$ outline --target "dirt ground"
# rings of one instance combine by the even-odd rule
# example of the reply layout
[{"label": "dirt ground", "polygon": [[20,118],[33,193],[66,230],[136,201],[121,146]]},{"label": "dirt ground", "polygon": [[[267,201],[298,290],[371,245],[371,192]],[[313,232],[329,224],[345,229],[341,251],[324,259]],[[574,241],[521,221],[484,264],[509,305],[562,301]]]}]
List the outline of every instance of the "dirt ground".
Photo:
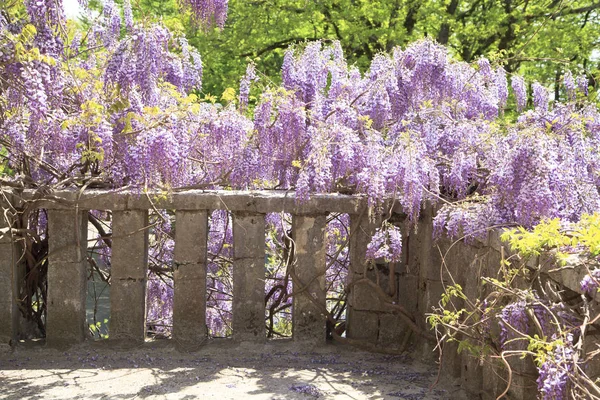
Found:
[{"label": "dirt ground", "polygon": [[180,352],[169,346],[148,343],[135,349],[119,350],[102,345],[88,344],[66,350],[56,350],[37,346],[19,347],[15,349],[0,349],[0,399],[247,399],[433,399],[465,399],[464,393],[456,387],[442,381],[432,389],[428,389],[436,379],[437,371],[435,364],[418,360],[408,355],[385,355],[364,352],[336,344],[311,349],[288,342],[274,342],[263,345],[235,344],[229,341],[213,341],[195,352]]}]

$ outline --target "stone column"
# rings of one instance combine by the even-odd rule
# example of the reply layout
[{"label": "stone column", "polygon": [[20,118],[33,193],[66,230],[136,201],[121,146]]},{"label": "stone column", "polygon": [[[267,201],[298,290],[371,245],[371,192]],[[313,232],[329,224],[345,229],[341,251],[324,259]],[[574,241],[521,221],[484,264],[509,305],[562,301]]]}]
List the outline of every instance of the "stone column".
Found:
[{"label": "stone column", "polygon": [[295,266],[294,270],[295,276],[293,282],[293,339],[297,341],[311,342],[318,344],[324,343],[326,338],[326,318],[324,314],[326,307],[326,249],[325,245],[326,215],[312,216],[303,216],[293,215],[292,236],[295,243]]},{"label": "stone column", "polygon": [[356,283],[358,281],[367,277],[367,272],[368,264],[366,258],[366,250],[376,228],[376,224],[371,221],[366,210],[361,214],[350,215],[350,220],[351,224],[350,229],[350,268],[348,272],[348,283],[350,290],[348,296],[347,327],[347,334],[349,338],[364,340],[368,341],[372,343],[377,343],[379,331],[378,330],[379,319],[377,314],[371,310],[368,304],[369,299],[376,296],[371,287],[365,284]]},{"label": "stone column", "polygon": [[191,345],[201,344],[207,338],[206,315],[206,269],[208,219],[206,210],[200,211],[176,211],[176,221],[174,262],[173,338],[178,342]]},{"label": "stone column", "polygon": [[[6,230],[0,239],[0,322],[0,350],[4,346],[9,345],[16,338],[19,316],[16,300],[17,288],[18,283],[17,276],[17,268],[16,264],[20,255],[15,251],[16,245],[12,243],[10,232]],[[9,225],[2,214],[0,217],[0,229],[6,229]]]},{"label": "stone column", "polygon": [[87,211],[63,210],[48,210],[48,284],[46,334],[47,344],[51,346],[60,346],[73,344],[84,340],[87,332],[86,315],[86,287],[87,267],[86,262],[87,240]]},{"label": "stone column", "polygon": [[139,344],[144,342],[146,329],[146,297],[148,253],[148,210],[130,210],[126,211],[113,211],[111,273],[111,288],[110,297],[111,313],[109,329],[109,339],[124,342],[130,344]]},{"label": "stone column", "polygon": [[265,342],[266,338],[265,317],[265,224],[264,215],[238,212],[233,214],[233,238],[234,242],[233,279],[233,339],[239,341]]}]

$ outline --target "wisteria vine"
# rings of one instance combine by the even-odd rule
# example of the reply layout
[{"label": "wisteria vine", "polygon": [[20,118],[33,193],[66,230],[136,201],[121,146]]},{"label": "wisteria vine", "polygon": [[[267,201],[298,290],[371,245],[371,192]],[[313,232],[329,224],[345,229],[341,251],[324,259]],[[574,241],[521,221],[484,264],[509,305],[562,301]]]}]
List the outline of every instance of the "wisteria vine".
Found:
[{"label": "wisteria vine", "polygon": [[[435,235],[482,237],[490,226],[516,225],[531,228],[548,217],[574,222],[600,208],[600,112],[588,97],[587,77],[564,70],[564,101],[551,100],[548,89],[534,81],[529,94],[523,77],[513,74],[508,82],[507,71],[483,58],[472,64],[452,60],[447,49],[427,39],[375,56],[366,72],[348,64],[339,43],[315,41],[287,49],[282,66],[282,84],[266,85],[256,100],[250,97],[251,87],[260,79],[252,63],[240,83],[239,96],[229,96],[223,105],[202,94],[202,59],[183,37],[175,37],[164,25],[135,22],[129,1],[125,1],[123,13],[113,0],[104,0],[103,10],[85,31],[67,24],[60,0],[25,0],[27,18],[19,19],[10,9],[0,15],[0,137],[3,186],[15,188],[84,187],[178,190],[189,188],[295,190],[297,201],[307,200],[312,194],[334,192],[364,195],[375,213],[384,214],[382,203],[391,197],[400,204],[410,224],[417,223],[424,203],[432,203],[439,209],[434,221]],[[212,215],[209,236],[209,329],[213,335],[228,335],[231,291],[231,221],[227,213],[219,210]],[[289,218],[284,215],[268,216],[270,270],[266,303],[273,312],[267,325],[274,336],[284,331],[291,290],[285,255]],[[155,215],[154,234],[160,244],[153,249],[149,290],[150,318],[160,334],[168,324],[172,289],[165,267],[172,256],[171,216],[166,213]],[[347,263],[348,216],[333,216],[329,225],[330,288],[343,297],[342,280]],[[400,260],[403,231],[385,220],[368,247],[367,259]],[[228,0],[181,0],[181,4],[202,26],[224,28]],[[546,362],[539,368],[542,392],[550,379],[561,381],[562,374]],[[519,302],[504,307],[501,320],[519,329]],[[586,291],[598,288],[598,275],[594,271],[585,282]],[[515,120],[504,112],[514,102]],[[345,310],[334,303],[331,311],[341,316]],[[106,236],[99,231],[99,241],[108,247]],[[564,350],[557,362],[568,359],[570,353]]]}]

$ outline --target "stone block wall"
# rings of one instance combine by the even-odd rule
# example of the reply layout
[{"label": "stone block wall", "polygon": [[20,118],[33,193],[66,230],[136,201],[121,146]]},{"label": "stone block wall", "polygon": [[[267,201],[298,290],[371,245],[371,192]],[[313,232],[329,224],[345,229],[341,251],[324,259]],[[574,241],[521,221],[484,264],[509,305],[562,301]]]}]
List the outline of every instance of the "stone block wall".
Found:
[{"label": "stone block wall", "polygon": [[[394,267],[391,274],[389,265],[381,264],[365,267],[361,283],[351,286],[350,313],[362,321],[362,326],[350,323],[348,335],[389,349],[416,350],[420,356],[434,360],[438,360],[438,352],[433,350],[434,344],[413,334],[391,303],[401,306],[411,314],[419,328],[429,331],[425,316],[437,305],[447,285],[460,284],[467,297],[472,299],[486,297],[486,286],[482,284],[482,277],[498,277],[502,258],[511,256],[510,248],[499,240],[500,231],[492,231],[486,240],[469,243],[445,239],[434,241],[432,237],[432,219],[435,211],[430,208],[424,210],[416,230],[406,230],[403,246],[403,260]],[[501,361],[488,359],[479,360],[466,351],[458,353],[458,343],[453,342],[444,344],[442,363],[442,375],[451,377],[468,392],[477,398],[494,399],[506,389],[508,377],[506,369]],[[512,370],[511,387],[507,395],[511,398],[525,399],[537,397],[537,370],[531,358],[512,357],[509,361]],[[534,272],[539,272],[542,280],[549,280],[575,293],[582,294],[579,284],[585,274],[581,269],[564,268],[559,271],[551,271],[553,264],[537,258],[527,259],[527,267]],[[586,373],[594,377],[600,377],[600,362],[588,366]],[[600,294],[590,307],[600,309]],[[457,309],[463,308],[463,301],[455,298],[454,302]],[[379,292],[373,289],[373,283],[379,287]],[[517,286],[528,284],[524,282],[517,282]],[[578,260],[569,260],[574,266]],[[371,281],[365,284],[365,278]],[[381,295],[384,291],[387,297]]]}]

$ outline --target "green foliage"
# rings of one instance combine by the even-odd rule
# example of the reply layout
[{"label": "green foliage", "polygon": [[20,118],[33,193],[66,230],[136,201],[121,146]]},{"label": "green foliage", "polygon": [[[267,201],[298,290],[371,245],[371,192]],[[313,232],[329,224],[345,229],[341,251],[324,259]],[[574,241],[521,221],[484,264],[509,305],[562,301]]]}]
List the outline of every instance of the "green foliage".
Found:
[{"label": "green foliage", "polygon": [[108,339],[109,335],[108,333],[102,333],[102,332],[108,331],[108,323],[109,323],[108,319],[104,319],[102,322],[98,321],[94,324],[89,324],[89,329],[93,336],[102,339]]},{"label": "green foliage", "polygon": [[442,295],[441,302],[442,306],[446,306],[451,300],[454,297],[461,299],[467,299],[462,290],[462,287],[458,284],[455,285],[447,286],[445,291]]},{"label": "green foliage", "polygon": [[600,255],[600,214],[595,213],[592,215],[584,215],[579,224],[579,228],[574,233],[575,239],[577,243],[585,247],[593,257]]},{"label": "green foliage", "polygon": [[[230,0],[228,20],[224,30],[201,31],[192,23],[189,13],[178,14],[177,0],[141,0],[133,11],[142,19],[159,18],[173,31],[185,33],[191,43],[199,49],[205,64],[204,92],[218,95],[229,87],[237,88],[249,58],[269,80],[278,81],[284,50],[290,45],[319,39],[340,41],[349,61],[364,70],[374,55],[425,37],[432,37],[449,46],[456,56],[466,61],[474,61],[483,55],[498,63],[504,63],[508,71],[524,73],[529,80],[538,80],[546,84],[559,84],[565,69],[570,68],[577,72],[585,70],[592,75],[598,74],[591,55],[600,38],[600,3],[591,4],[585,0],[549,3],[541,0],[518,2],[512,0],[482,1],[437,0],[417,1],[390,0],[378,2],[363,0]],[[564,95],[556,89],[556,95]]]},{"label": "green foliage", "polygon": [[536,334],[532,337],[530,337],[529,342],[527,349],[530,353],[536,354],[534,358],[537,365],[540,366],[546,361],[548,354],[551,354],[556,348],[565,344],[563,340],[559,338],[559,339],[549,341],[547,337],[541,338]]},{"label": "green foliage", "polygon": [[4,175],[10,175],[12,172],[8,166],[8,161],[7,157],[8,153],[5,147],[0,146],[0,178]]},{"label": "green foliage", "polygon": [[505,231],[500,238],[504,241],[508,242],[513,250],[526,257],[540,255],[542,252],[553,249],[557,249],[557,255],[559,259],[563,258],[567,255],[560,249],[565,246],[569,246],[580,249],[587,252],[594,257],[600,254],[600,213],[595,213],[592,215],[583,215],[579,223],[570,226],[566,225],[561,226],[561,223],[559,219],[546,220],[536,226],[531,232],[521,227]]},{"label": "green foliage", "polygon": [[[587,333],[589,320],[597,320],[598,316],[589,306],[588,300],[575,304],[570,290],[547,290],[550,275],[540,269],[530,270],[525,261],[527,257],[554,254],[559,265],[570,255],[576,254],[580,264],[570,264],[569,268],[580,268],[589,275],[590,261],[594,261],[600,253],[600,213],[584,215],[578,223],[571,223],[557,219],[545,220],[529,231],[523,228],[507,230],[500,236],[520,257],[511,256],[501,261],[498,277],[482,277],[483,286],[478,292],[480,297],[474,298],[465,296],[460,286],[456,285],[446,287],[438,306],[428,317],[429,324],[437,331],[441,341],[454,341],[458,343],[458,352],[466,351],[481,360],[492,354],[499,356],[517,355],[522,358],[531,357],[537,366],[540,377],[538,388],[554,385],[569,393],[568,398],[579,398],[578,389],[586,387],[597,387],[597,382],[573,373],[574,370],[595,357],[596,352],[585,352],[586,345],[578,347],[577,343],[593,342],[595,338]],[[454,302],[454,298],[461,298],[464,302]],[[556,379],[556,371],[560,371],[560,379]]]},{"label": "green foliage", "polygon": [[501,236],[502,240],[509,243],[512,249],[516,251],[520,254],[526,257],[535,256],[539,256],[542,251],[571,244],[572,240],[564,234],[561,229],[561,223],[560,219],[556,218],[550,220],[546,220],[539,224],[531,231],[521,227],[505,231]]}]

